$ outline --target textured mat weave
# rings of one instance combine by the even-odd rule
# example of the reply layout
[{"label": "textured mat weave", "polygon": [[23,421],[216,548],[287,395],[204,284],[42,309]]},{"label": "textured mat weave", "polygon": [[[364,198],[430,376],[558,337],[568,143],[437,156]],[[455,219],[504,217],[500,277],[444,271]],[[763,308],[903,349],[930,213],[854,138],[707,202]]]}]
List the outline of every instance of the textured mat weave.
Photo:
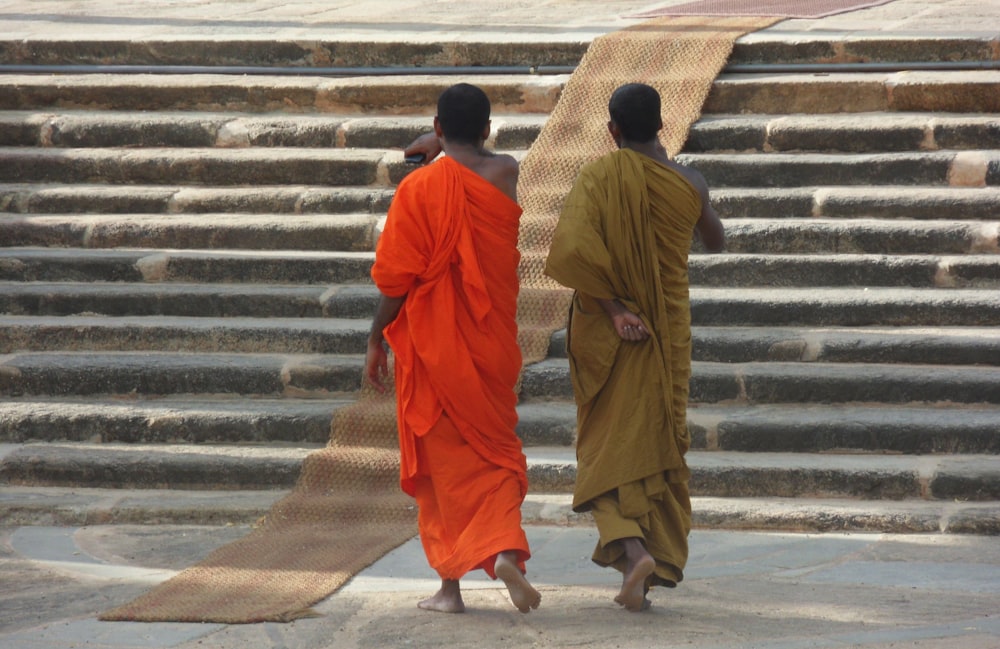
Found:
[{"label": "textured mat weave", "polygon": [[[129,603],[101,614],[101,620],[173,621],[232,623],[291,620],[312,614],[310,607],[336,590],[360,570],[416,534],[416,514],[412,500],[399,490],[394,398],[365,391],[358,402],[336,413],[329,446],[306,457],[296,489],[274,506],[259,528],[243,539],[219,549],[202,561]],[[518,315],[526,364],[545,358],[552,332],[565,326],[569,293],[544,276],[542,267],[561,204],[581,165],[611,150],[613,144],[606,130],[608,97],[618,85],[639,80],[655,86],[663,96],[664,144],[670,154],[679,151],[717,73],[722,69],[736,37],[776,22],[772,19],[727,17],[660,19],[595,40],[567,84],[554,111],[522,164],[519,198],[525,211],[521,230],[522,284]]]},{"label": "textured mat weave", "polygon": [[701,0],[666,7],[630,16],[634,18],[644,18],[687,15],[700,16],[772,16],[790,18],[818,18],[886,4],[893,0],[852,1],[848,0]]}]

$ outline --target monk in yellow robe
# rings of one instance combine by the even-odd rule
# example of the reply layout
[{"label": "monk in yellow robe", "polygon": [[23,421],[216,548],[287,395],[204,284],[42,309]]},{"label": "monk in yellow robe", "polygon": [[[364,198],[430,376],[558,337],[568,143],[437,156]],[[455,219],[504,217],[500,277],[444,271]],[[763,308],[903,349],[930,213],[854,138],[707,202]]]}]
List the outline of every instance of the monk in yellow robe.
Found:
[{"label": "monk in yellow robe", "polygon": [[691,513],[685,454],[691,444],[686,422],[691,346],[687,259],[693,237],[697,234],[709,252],[723,249],[723,224],[709,204],[707,185],[700,174],[669,159],[656,134],[662,127],[659,93],[645,84],[627,84],[612,93],[608,128],[619,149],[583,167],[565,202],[546,263],[546,273],[574,291],[568,334],[568,356],[577,407],[577,475],[573,503],[574,511],[592,511],[600,538],[592,559],[601,566],[613,566],[624,574],[621,590],[614,600],[632,612],[649,608],[648,591],[654,585],[673,587],[683,578]]},{"label": "monk in yellow robe", "polygon": [[490,102],[481,88],[459,83],[441,94],[434,123],[435,135],[447,156],[410,174],[398,185],[377,250],[372,276],[382,294],[368,342],[365,374],[377,389],[384,390],[388,368],[385,341],[394,353],[402,489],[417,500],[420,537],[429,562],[443,580],[436,595],[417,604],[423,609],[446,612],[464,612],[459,579],[476,568],[504,581],[515,607],[526,613],[540,605],[540,595],[523,576],[530,550],[521,523],[520,508],[527,491],[526,460],[515,428],[517,421],[515,388],[521,366],[516,320],[519,254],[517,242],[521,209],[516,202],[517,162],[510,156],[496,155],[482,148],[490,130]]}]

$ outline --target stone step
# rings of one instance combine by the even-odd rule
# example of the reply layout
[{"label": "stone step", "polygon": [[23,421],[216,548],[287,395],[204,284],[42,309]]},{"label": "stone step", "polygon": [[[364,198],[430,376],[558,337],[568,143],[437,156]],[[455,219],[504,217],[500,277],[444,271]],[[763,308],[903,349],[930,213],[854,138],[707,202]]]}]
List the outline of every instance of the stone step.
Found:
[{"label": "stone step", "polygon": [[[330,315],[334,317],[372,317],[377,299],[374,286],[274,285],[245,284],[88,282],[0,282],[0,313],[46,316],[68,316],[86,313],[113,316],[251,317],[297,318]],[[365,288],[363,303],[352,297],[352,293]]]},{"label": "stone step", "polygon": [[[126,111],[12,111],[0,111],[0,146],[15,147],[95,148],[110,147],[211,147],[234,148],[260,147],[345,148],[402,149],[418,136],[430,131],[432,119],[425,115],[388,115],[371,117],[360,115],[270,113],[265,115],[230,112]],[[522,114],[499,114],[491,113],[491,132],[490,145],[498,149],[528,149],[548,117],[548,113]],[[981,119],[954,117],[952,130],[964,128],[972,135],[989,137],[988,125]]]},{"label": "stone step", "polygon": [[[371,213],[347,214],[251,214],[218,213],[157,215],[146,214],[40,215],[22,215],[0,214],[0,245],[26,247],[206,249],[346,251],[371,251],[375,249],[377,222],[381,216]],[[956,231],[952,238],[961,237]]]},{"label": "stone step", "polygon": [[[112,282],[156,281],[160,282],[255,283],[367,283],[375,252],[282,251],[111,249],[0,248],[0,281],[39,282],[89,281]],[[1000,254],[956,255],[776,254],[732,253],[713,255],[692,254],[689,260],[690,282],[697,286],[890,286],[969,288],[991,288],[1000,286]]]},{"label": "stone step", "polygon": [[[272,505],[287,494],[287,490],[209,490],[120,489],[5,486],[0,493],[0,519],[13,526],[76,526],[125,524],[252,525],[269,512]],[[921,500],[883,501],[806,498],[785,499],[692,497],[693,523],[696,528],[821,532],[847,531],[894,533],[944,533],[996,535],[1000,530],[995,503]],[[529,492],[522,506],[522,521],[526,524],[590,526],[594,524],[591,515],[571,512],[571,494],[545,494]]]},{"label": "stone step", "polygon": [[[501,43],[489,38],[436,41],[432,37],[415,42],[394,40],[393,32],[373,33],[364,40],[333,40],[235,39],[228,37],[201,39],[195,35],[179,40],[94,38],[69,40],[34,38],[0,41],[0,61],[6,64],[41,65],[193,65],[287,67],[373,67],[522,66],[526,67],[576,65],[589,45],[589,36],[582,38],[573,30],[564,33],[554,32],[545,39],[505,39]],[[776,27],[742,36],[735,42],[729,64],[776,64],[988,61],[997,59],[992,33],[943,35],[895,34],[888,36],[881,32],[848,32],[798,31],[792,38]]]},{"label": "stone step", "polygon": [[757,253],[772,252],[777,254],[823,252],[874,254],[967,254],[1000,252],[1000,222],[968,222],[949,220],[888,220],[872,218],[861,219],[819,217],[815,218],[786,218],[769,220],[761,218],[725,218],[726,251],[731,252]]},{"label": "stone step", "polygon": [[[91,282],[0,282],[0,313],[25,316],[67,316],[87,314],[106,316],[145,316],[231,318],[350,318],[368,320],[374,314],[379,295],[374,285],[294,285]],[[948,289],[863,287],[755,288],[752,292],[739,288],[711,288],[694,286],[691,290],[692,319],[695,326],[846,327],[885,326],[922,327],[995,327],[1000,325],[1000,306],[994,289]],[[563,346],[563,336],[555,334],[554,346]]]},{"label": "stone step", "polygon": [[726,150],[743,152],[752,151],[782,152],[788,151],[850,152],[854,153],[981,149],[1000,149],[1000,117],[993,115],[941,113],[906,113],[874,112],[866,113],[805,115],[801,114],[756,115],[704,115],[692,127],[683,150],[693,153]]},{"label": "stone step", "polygon": [[[0,150],[4,163],[0,170],[0,182],[11,184],[40,183],[97,183],[136,185],[255,186],[320,184],[330,187],[392,187],[415,168],[403,162],[401,150],[284,147],[224,148],[71,148],[7,147]],[[940,151],[880,153],[687,153],[677,156],[678,161],[698,169],[712,188],[736,187],[869,186],[905,184],[924,187],[973,186],[1000,186],[1000,150]]]},{"label": "stone step", "polygon": [[[104,399],[91,397],[33,398],[8,399],[0,405],[0,443],[53,442],[240,444],[323,444],[329,440],[331,419],[337,409],[353,402],[353,398],[315,398],[311,399],[176,395],[157,398]],[[864,452],[898,454],[1000,454],[1000,408],[994,405],[919,406],[911,405],[811,404],[726,405],[693,403],[687,414],[693,449],[719,451],[816,453],[839,452]],[[517,432],[525,447],[571,447],[575,444],[576,409],[571,400],[520,403]]]},{"label": "stone step", "polygon": [[[371,319],[309,318],[230,318],[159,316],[0,316],[0,353],[35,351],[154,351],[292,354],[364,354]],[[1000,333],[994,328],[929,328],[871,327],[867,328],[721,327],[695,325],[692,332],[693,360],[731,362],[794,361],[844,363],[896,363],[946,365],[1000,365]],[[550,345],[550,353],[564,355],[564,331]]]},{"label": "stone step", "polygon": [[[850,498],[862,500],[902,500],[906,499],[991,501],[1000,500],[1000,457],[987,455],[938,456],[860,455],[694,451],[686,457],[692,473],[690,485],[693,496],[776,498]],[[295,484],[303,458],[316,447],[289,447],[238,445],[202,445],[43,443],[5,446],[0,466],[0,482],[16,486],[70,486],[84,484],[92,488],[151,489],[251,489],[290,488]],[[529,488],[535,492],[571,493],[576,471],[575,452],[572,448],[527,447]]]},{"label": "stone step", "polygon": [[[930,404],[1000,404],[1000,368],[992,366],[960,366],[910,365],[875,363],[757,362],[739,363],[694,361],[690,383],[690,400],[697,403],[758,404],[874,403],[895,404],[919,403]],[[548,359],[527,367],[523,375],[521,395],[523,400],[572,399],[572,390],[567,361],[563,359]]]},{"label": "stone step", "polygon": [[[361,387],[362,355],[338,355],[162,352],[54,351],[50,352],[15,352],[4,356],[0,365],[0,394],[8,397],[39,396],[212,394],[289,396],[352,393]],[[692,402],[760,404],[775,403],[965,403],[1000,403],[1000,368],[993,366],[921,365],[876,363],[776,361],[738,363],[694,361],[691,382]],[[525,401],[573,398],[566,359],[554,358],[526,367],[520,394]]]},{"label": "stone step", "polygon": [[11,147],[0,150],[4,163],[0,171],[0,181],[8,183],[80,183],[192,185],[297,185],[314,183],[332,186],[387,186],[399,180],[413,168],[404,163],[401,151],[354,149],[259,148],[227,149],[216,148],[64,149],[29,147]]},{"label": "stone step", "polygon": [[337,214],[367,212],[385,214],[395,190],[391,187],[347,187],[291,186],[239,187],[128,186],[100,184],[79,184],[67,185],[43,183],[39,184],[0,184],[0,211],[16,213],[59,213],[68,214],[91,213],[114,214],[216,213],[222,212],[292,214]]},{"label": "stone step", "polygon": [[996,405],[980,404],[943,405],[834,403],[830,404],[772,404],[748,406],[717,404],[693,404],[688,410],[688,423],[692,438],[692,447],[700,449],[751,452],[828,453],[859,452],[917,454],[1000,454],[1000,412]]},{"label": "stone step", "polygon": [[[95,75],[66,73],[58,75],[0,74],[0,110],[66,109],[214,111],[220,108],[243,112],[295,111],[304,112],[432,115],[439,93],[457,81],[455,75],[415,75],[343,77],[200,74],[107,74]],[[1000,70],[937,71],[907,70],[899,72],[874,72],[814,74],[723,74],[716,78],[702,111],[711,114],[755,113],[759,114],[869,112],[909,112],[1000,113]],[[537,75],[525,74],[463,75],[462,80],[484,88],[496,112],[550,113],[569,75],[565,74]]]},{"label": "stone step", "polygon": [[24,351],[119,351],[259,353],[280,354],[364,354],[371,320],[328,318],[228,318],[223,321],[213,317],[141,316],[124,317],[86,316],[0,316],[0,354]]},{"label": "stone step", "polygon": [[825,363],[899,363],[903,364],[1000,366],[1000,332],[993,328],[912,328],[890,327],[850,328],[736,327],[695,327],[692,332],[693,358],[700,361],[740,363],[771,361],[795,361]]},{"label": "stone step", "polygon": [[[23,183],[19,184],[0,184],[0,211],[16,214],[145,214],[212,213],[305,214],[386,213],[394,191],[394,187],[325,187],[313,185],[289,186],[225,187],[83,184]],[[712,203],[721,216],[728,218],[763,218],[790,217],[869,218],[938,220],[947,215],[958,221],[996,220],[1000,214],[1000,188],[928,187],[886,185],[882,186],[826,186],[779,188],[720,188],[712,190]]]},{"label": "stone step", "polygon": [[370,282],[370,269],[374,259],[374,252],[285,251],[105,249],[0,248],[0,281],[99,281],[104,282],[167,281],[221,283],[230,282],[253,283],[299,283],[304,284]]},{"label": "stone step", "polygon": [[[348,114],[423,115],[432,118],[440,92],[459,80],[449,75],[365,76],[350,77],[201,74],[62,74],[58,75],[0,74],[0,110],[74,109],[128,111],[192,110],[196,111],[281,112]],[[569,75],[535,75],[525,74],[463,75],[460,80],[481,87],[491,100],[491,108],[498,113],[550,113]]]},{"label": "stone step", "polygon": [[189,394],[282,396],[293,397],[326,397],[356,392],[360,387],[364,359],[362,355],[243,354],[167,352],[42,352],[9,354],[0,359],[0,396],[9,397],[32,395],[61,396],[102,395],[126,397]]},{"label": "stone step", "polygon": [[761,288],[756,289],[691,287],[692,322],[697,325],[794,326],[845,326],[850,327],[873,326],[995,326],[1000,323],[1000,308],[995,289],[926,289],[903,287],[853,287],[843,288],[809,287]]},{"label": "stone step", "polygon": [[811,114],[889,112],[1000,113],[1000,70],[942,71],[906,70],[898,72],[807,74],[721,74],[715,81],[702,109],[702,113]]},{"label": "stone step", "polygon": [[[591,37],[586,30],[582,39],[576,29],[552,32],[546,39],[472,38],[438,41],[431,37],[401,41],[391,31],[368,34],[364,40],[318,40],[199,38],[195,34],[181,40],[130,39],[126,40],[103,39],[77,40],[30,38],[0,42],[0,60],[7,64],[190,65],[344,67],[525,66],[575,65],[586,51]],[[730,64],[872,63],[905,61],[920,62],[990,61],[997,58],[992,32],[947,34],[893,34],[889,36],[882,32],[849,32],[797,31],[792,39],[780,29],[774,28],[745,34],[735,42]]]},{"label": "stone step", "polygon": [[[105,399],[92,397],[32,398],[10,399],[0,404],[0,443],[79,441],[83,442],[160,443],[249,443],[323,444],[329,441],[332,416],[336,410],[354,401],[354,397],[296,399],[292,398],[186,395],[170,395],[154,398]],[[554,402],[545,405],[525,404],[519,407],[518,433],[526,446],[572,446],[575,439],[575,406],[567,402]]]},{"label": "stone step", "polygon": [[942,255],[815,254],[811,255],[730,253],[711,255],[692,255],[689,259],[689,277],[692,285],[720,287],[793,286],[856,286],[965,288],[987,288],[1000,287],[1000,256],[995,254],[954,256]]},{"label": "stone step", "polygon": [[683,154],[676,157],[679,162],[692,166],[703,174],[710,187],[718,188],[737,187],[788,187],[826,185],[843,186],[912,185],[926,187],[957,185],[997,187],[1000,183],[1000,151],[989,150],[973,152],[942,151],[850,154],[846,153],[726,153]]},{"label": "stone step", "polygon": [[[353,214],[244,214],[221,213],[158,215],[139,214],[49,215],[0,215],[1,247],[133,248],[352,251],[371,251],[375,248],[379,215],[369,213]],[[831,252],[896,254],[960,254],[1000,252],[1000,222],[959,222],[948,220],[930,220],[836,219],[821,217],[815,218],[746,219],[726,218],[726,250],[730,252],[760,252],[791,253]]]},{"label": "stone step", "polygon": [[[402,148],[429,129],[429,117],[400,115],[376,116],[276,113],[263,115],[226,112],[34,111],[0,111],[0,147],[211,147]],[[706,115],[693,124],[684,150],[689,152],[734,151],[780,151],[875,152],[981,149],[1000,149],[1000,119],[993,114],[868,113],[813,115]],[[548,114],[495,114],[491,115],[491,145],[499,149],[528,149],[548,118]]]}]

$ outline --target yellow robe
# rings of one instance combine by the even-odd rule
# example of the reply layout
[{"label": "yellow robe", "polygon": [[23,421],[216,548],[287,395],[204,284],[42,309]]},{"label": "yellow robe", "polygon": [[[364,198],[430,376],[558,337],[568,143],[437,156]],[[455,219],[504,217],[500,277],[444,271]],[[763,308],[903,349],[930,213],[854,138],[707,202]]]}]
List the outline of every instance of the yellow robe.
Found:
[{"label": "yellow robe", "polygon": [[[658,564],[649,585],[674,585],[683,578],[691,511],[687,485],[690,474],[683,457],[691,444],[686,422],[691,343],[687,256],[702,206],[700,193],[677,171],[632,150],[622,149],[583,167],[563,207],[545,269],[556,281],[576,291],[571,310],[568,344],[570,369],[578,410],[577,433],[577,476],[573,505],[575,511],[593,511],[601,537],[593,560],[622,570],[625,564],[620,538],[641,537]],[[617,299],[642,318],[652,337],[637,344],[621,340],[597,299]]]}]

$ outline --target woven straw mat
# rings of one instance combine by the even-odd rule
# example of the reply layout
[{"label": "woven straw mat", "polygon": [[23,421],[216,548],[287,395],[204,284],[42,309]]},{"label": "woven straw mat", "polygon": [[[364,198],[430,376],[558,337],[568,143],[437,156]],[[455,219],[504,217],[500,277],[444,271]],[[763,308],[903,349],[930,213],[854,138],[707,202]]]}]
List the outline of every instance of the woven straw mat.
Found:
[{"label": "woven straw mat", "polygon": [[[394,397],[363,389],[358,402],[335,413],[329,446],[306,457],[296,488],[273,507],[260,525],[245,538],[217,549],[204,560],[128,603],[101,614],[101,620],[243,623],[290,620],[314,614],[310,607],[343,586],[354,574],[417,534],[414,502],[400,491]],[[581,166],[611,150],[613,143],[606,130],[607,103],[612,91],[623,83],[639,81],[654,85],[662,95],[665,126],[662,142],[670,154],[679,151],[714,79],[731,52],[733,41],[741,35],[774,23],[774,18],[662,18],[595,39],[568,82],[557,105],[522,164],[519,198],[524,210],[521,232],[522,263],[519,308],[520,340],[526,364],[545,358],[551,334],[565,325],[570,294],[543,275],[543,263],[562,202]]]}]

